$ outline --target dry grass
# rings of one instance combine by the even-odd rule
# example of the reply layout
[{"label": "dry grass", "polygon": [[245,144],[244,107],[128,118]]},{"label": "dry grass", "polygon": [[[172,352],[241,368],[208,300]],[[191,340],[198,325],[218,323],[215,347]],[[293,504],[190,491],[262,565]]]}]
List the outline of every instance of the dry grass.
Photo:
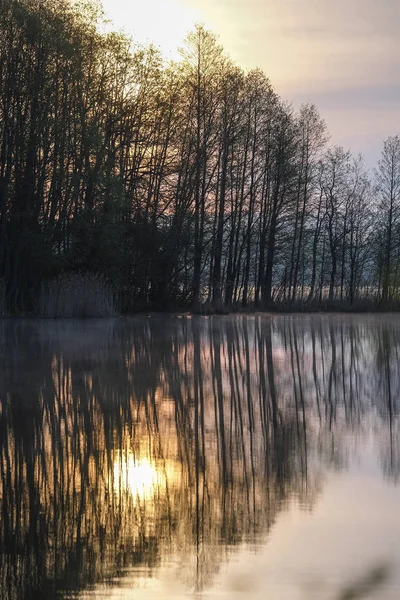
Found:
[{"label": "dry grass", "polygon": [[400,300],[389,300],[383,303],[379,298],[367,297],[356,297],[351,305],[347,299],[335,299],[331,300],[324,298],[321,300],[317,299],[307,300],[294,300],[286,301],[282,300],[274,303],[271,308],[276,312],[288,313],[301,312],[309,313],[316,312],[332,312],[353,313],[376,312],[396,312],[400,311]]},{"label": "dry grass", "polygon": [[38,315],[46,318],[84,318],[111,317],[117,314],[115,295],[111,287],[104,277],[95,274],[82,273],[78,274],[64,274],[53,280],[43,283],[40,290],[38,302]]},{"label": "dry grass", "polygon": [[5,284],[4,280],[0,279],[0,318],[5,316],[6,310],[5,291]]}]

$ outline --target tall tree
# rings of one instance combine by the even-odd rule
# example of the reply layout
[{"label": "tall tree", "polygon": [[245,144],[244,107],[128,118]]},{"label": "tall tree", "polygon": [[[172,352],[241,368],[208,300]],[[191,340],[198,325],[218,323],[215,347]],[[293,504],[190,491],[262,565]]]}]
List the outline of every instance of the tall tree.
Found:
[{"label": "tall tree", "polygon": [[379,214],[381,225],[383,250],[382,255],[382,300],[386,301],[398,289],[397,273],[397,263],[399,259],[399,228],[400,206],[400,139],[398,135],[385,140],[381,159],[378,164],[378,168],[376,172],[376,188],[379,199]]}]

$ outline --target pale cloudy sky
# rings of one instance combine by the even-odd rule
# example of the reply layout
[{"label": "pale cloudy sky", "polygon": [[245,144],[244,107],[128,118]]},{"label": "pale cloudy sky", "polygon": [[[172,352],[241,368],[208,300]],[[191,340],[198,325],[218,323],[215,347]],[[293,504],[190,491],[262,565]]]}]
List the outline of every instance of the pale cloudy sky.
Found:
[{"label": "pale cloudy sky", "polygon": [[281,96],[298,106],[303,102],[314,102],[327,122],[333,144],[341,144],[355,152],[363,152],[371,167],[379,157],[383,139],[389,135],[400,134],[400,0],[144,0],[104,0],[105,8],[118,27],[122,26],[135,33],[141,40],[150,39],[165,49],[178,45],[193,21],[202,21],[218,35],[225,49],[239,65],[246,68],[259,67],[264,70]]}]

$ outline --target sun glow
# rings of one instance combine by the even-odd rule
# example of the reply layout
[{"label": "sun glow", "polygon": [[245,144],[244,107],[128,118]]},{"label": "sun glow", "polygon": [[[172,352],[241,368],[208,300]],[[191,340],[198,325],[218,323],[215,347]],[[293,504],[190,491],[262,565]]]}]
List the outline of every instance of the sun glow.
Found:
[{"label": "sun glow", "polygon": [[201,14],[195,10],[184,5],[182,0],[146,0],[142,1],[134,0],[103,0],[103,5],[106,12],[106,17],[110,19],[115,27],[123,29],[133,35],[135,40],[141,43],[152,43],[160,48],[164,55],[171,60],[179,57],[178,49],[187,34],[193,27],[194,23],[201,20]]},{"label": "sun glow", "polygon": [[143,500],[153,497],[159,489],[165,489],[166,485],[166,475],[161,469],[157,469],[155,464],[150,462],[147,458],[135,460],[133,453],[125,457],[119,458],[114,464],[114,482],[118,489],[121,488],[130,492],[133,496]]}]

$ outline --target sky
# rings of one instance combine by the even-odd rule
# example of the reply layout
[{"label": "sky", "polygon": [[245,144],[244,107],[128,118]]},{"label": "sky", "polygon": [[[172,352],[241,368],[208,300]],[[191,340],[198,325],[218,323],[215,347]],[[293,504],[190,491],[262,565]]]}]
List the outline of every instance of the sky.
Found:
[{"label": "sky", "polygon": [[305,101],[315,104],[326,121],[331,137],[330,142],[364,154],[368,166],[373,167],[379,159],[384,139],[390,135],[400,134],[400,0],[134,0],[103,0],[106,13],[116,26],[133,34],[139,42],[151,41],[160,47],[166,55],[174,59],[185,35],[195,22],[202,22],[217,35],[225,50],[237,64],[246,69],[259,67],[267,74],[279,95],[297,108]]}]

